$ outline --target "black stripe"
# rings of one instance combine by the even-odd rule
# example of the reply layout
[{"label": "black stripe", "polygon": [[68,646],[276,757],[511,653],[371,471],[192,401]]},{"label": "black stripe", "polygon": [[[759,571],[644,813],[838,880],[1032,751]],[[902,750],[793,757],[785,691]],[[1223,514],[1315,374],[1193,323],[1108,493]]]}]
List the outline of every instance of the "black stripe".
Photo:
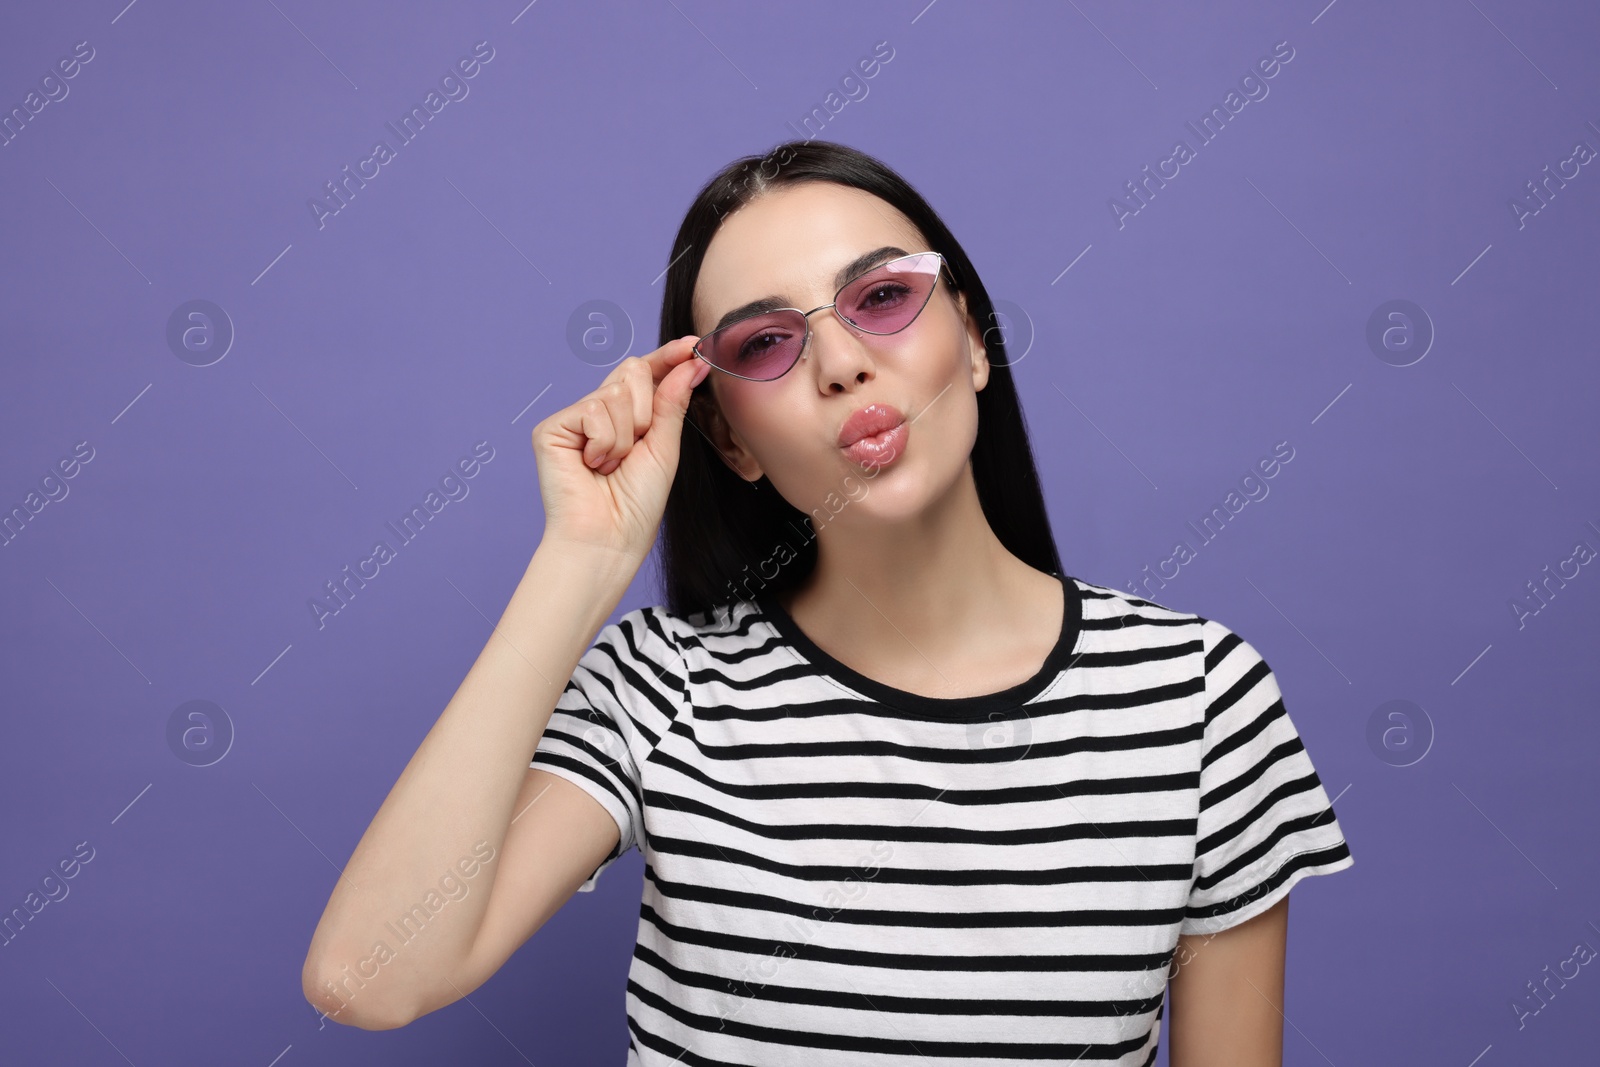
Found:
[{"label": "black stripe", "polygon": [[1209,890],[1272,851],[1279,842],[1291,836],[1327,824],[1329,813],[1325,810],[1284,821],[1274,826],[1273,830],[1263,840],[1211,874],[1197,879],[1196,887],[1202,890]]},{"label": "black stripe", "polygon": [[[929,721],[926,716],[855,697],[831,695],[799,704],[792,698],[772,697],[773,703],[750,706],[703,703],[695,705],[694,719],[706,721],[746,721],[755,722],[823,717],[830,715],[858,715],[918,722]],[[1038,718],[1043,715],[1098,710],[1139,709],[1154,703],[1180,700],[1203,691],[1203,679],[1199,678],[1160,684],[1141,689],[1121,692],[1087,693],[1066,697],[1047,697],[1022,705],[1012,713]],[[716,683],[735,691],[759,693],[772,686],[780,692],[783,681],[816,677],[814,669],[808,666],[785,666],[764,673],[761,685],[727,680],[714,670],[691,670],[691,681],[697,685]],[[970,721],[986,721],[980,715]]]},{"label": "black stripe", "polygon": [[[956,1014],[975,1016],[1008,1015],[1047,1017],[1102,1018],[1142,1014],[1155,1011],[1162,1000],[1160,995],[1134,1000],[1075,1000],[1056,997],[1041,999],[963,999],[874,995],[871,1002],[875,1010],[901,1013]],[[831,1007],[859,1010],[863,1006],[859,994],[842,990],[807,988],[759,981],[758,976],[743,981],[680,968],[642,943],[637,945],[633,955],[678,984],[719,991],[736,1000],[747,997],[768,1002]],[[1145,973],[1160,973],[1165,984],[1164,959]]]},{"label": "black stripe", "polygon": [[[1057,886],[1092,883],[1180,881],[1189,885],[1193,875],[1192,864],[1146,864],[1141,866],[1104,864],[1018,870],[990,868],[932,869],[928,868],[882,867],[873,880],[883,883],[948,886],[1001,885]],[[653,833],[650,839],[653,850],[661,854],[719,861],[806,881],[843,880],[854,876],[860,868],[839,864],[794,864],[771,859],[728,845],[720,846],[703,840],[666,837]]]},{"label": "black stripe", "polygon": [[788,949],[787,955],[814,963],[931,972],[1041,974],[1120,972],[1142,972],[1165,966],[1170,957],[1169,951],[1119,954],[1093,953],[1055,954],[965,955],[889,952],[823,945],[806,937],[804,928],[793,924],[796,941],[747,936],[674,924],[660,916],[648,902],[640,908],[640,920],[656,929],[668,941],[755,955],[771,955],[775,949]]},{"label": "black stripe", "polygon": [[[680,1022],[706,1032],[717,1030],[739,1037],[785,1047],[823,1048],[884,1055],[916,1055],[926,1057],[977,1057],[1052,1060],[1058,1062],[1075,1058],[1081,1063],[1101,1059],[1114,1059],[1143,1045],[1149,1034],[1113,1044],[934,1041],[928,1039],[882,1038],[785,1030],[745,1023],[735,1018],[719,1019],[694,1013],[679,1007],[630,978],[626,990],[641,1002]],[[874,1001],[862,994],[858,1000],[868,1009],[873,1008]]]},{"label": "black stripe", "polygon": [[1207,907],[1186,909],[1186,919],[1202,919],[1213,918],[1236,911],[1262,896],[1279,888],[1292,874],[1303,868],[1321,866],[1337,862],[1349,857],[1350,853],[1346,842],[1341,841],[1327,848],[1298,855],[1283,865],[1274,876],[1247,891],[1227,900]]},{"label": "black stripe", "polygon": [[[1089,783],[1067,780],[1036,785],[1005,786],[983,789],[958,789],[916,782],[877,782],[863,781],[744,783],[724,782],[711,778],[706,772],[658,749],[650,758],[653,765],[670,769],[728,797],[746,799],[795,799],[799,798],[856,799],[920,799],[964,806],[983,806],[1052,800],[1064,796],[1193,789],[1198,789],[1199,771],[1185,771],[1134,779],[1111,779]],[[1125,790],[1113,788],[1120,782],[1143,783],[1143,788],[1132,784]],[[1189,731],[1198,739],[1200,728],[1197,724]]]},{"label": "black stripe", "polygon": [[1200,809],[1202,813],[1236,794],[1259,780],[1278,763],[1304,751],[1303,739],[1296,735],[1285,740],[1266,753],[1246,771],[1227,782],[1210,789],[1200,798]]},{"label": "black stripe", "polygon": [[1206,723],[1210,723],[1240,702],[1268,677],[1270,671],[1264,661],[1259,660],[1224,692],[1211,699],[1206,710]]},{"label": "black stripe", "polygon": [[1215,673],[1217,668],[1226,657],[1244,641],[1237,634],[1229,630],[1205,658],[1205,670],[1207,674]]},{"label": "black stripe", "polygon": [[617,787],[609,778],[585,762],[555,751],[543,750],[536,752],[531,765],[554,765],[575,773],[601,786],[626,809],[629,805]]},{"label": "black stripe", "polygon": [[[707,760],[741,762],[762,759],[782,759],[806,757],[842,758],[855,756],[890,757],[916,762],[969,765],[1030,761],[1064,757],[1079,753],[1132,752],[1172,747],[1190,742],[1199,731],[1191,726],[1122,735],[1080,735],[1052,741],[1031,741],[1020,757],[1016,746],[936,747],[903,744],[889,740],[858,738],[837,740],[707,745],[701,743],[691,727],[679,721],[670,730],[689,740]],[[993,720],[995,724],[1029,718],[1021,715],[1017,719]]]},{"label": "black stripe", "polygon": [[997,847],[1081,840],[1155,839],[1195,835],[1196,819],[1138,820],[1088,823],[1080,820],[1064,825],[1037,825],[1007,829],[982,829],[929,825],[925,826],[861,823],[822,823],[762,824],[730,813],[719,806],[646,787],[643,797],[646,807],[665,808],[697,815],[769,841],[884,841],[987,845]]},{"label": "black stripe", "polygon": [[[826,920],[848,925],[866,925],[936,929],[1037,928],[1056,929],[1103,926],[1130,927],[1159,927],[1178,922],[1183,918],[1183,908],[1134,910],[1126,909],[1077,909],[1049,912],[994,911],[990,912],[961,912],[842,908],[808,905],[769,895],[666,880],[647,860],[644,877],[665,899],[698,902],[777,915],[791,915],[815,921],[818,908],[835,913]],[[863,876],[863,884],[875,879],[871,876]]]},{"label": "black stripe", "polygon": [[[1316,789],[1322,784],[1314,770],[1306,774],[1279,784],[1248,811],[1228,825],[1211,832],[1197,842],[1196,851],[1201,854],[1208,853],[1254,827],[1264,818],[1270,809],[1285,798]],[[1333,809],[1324,807],[1317,814],[1325,820],[1331,816]]]}]

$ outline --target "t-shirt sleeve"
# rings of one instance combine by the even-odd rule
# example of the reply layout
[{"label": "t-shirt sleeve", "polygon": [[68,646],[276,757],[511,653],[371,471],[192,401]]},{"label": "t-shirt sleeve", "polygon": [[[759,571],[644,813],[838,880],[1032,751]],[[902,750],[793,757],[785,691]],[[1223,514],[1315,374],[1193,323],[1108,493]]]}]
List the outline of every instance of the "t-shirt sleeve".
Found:
[{"label": "t-shirt sleeve", "polygon": [[634,609],[601,629],[591,647],[583,654],[557,702],[529,764],[575,783],[603,806],[618,824],[619,842],[578,889],[592,892],[600,874],[630,848],[644,843],[641,769],[687,699],[687,686],[681,651],[662,611],[650,607]]},{"label": "t-shirt sleeve", "polygon": [[1205,707],[1194,876],[1180,933],[1213,934],[1258,915],[1286,896],[1295,883],[1310,875],[1329,874],[1352,866],[1354,861],[1317,772],[1285,708],[1277,679],[1254,647],[1221,624],[1207,619],[1202,628],[1205,668]]}]

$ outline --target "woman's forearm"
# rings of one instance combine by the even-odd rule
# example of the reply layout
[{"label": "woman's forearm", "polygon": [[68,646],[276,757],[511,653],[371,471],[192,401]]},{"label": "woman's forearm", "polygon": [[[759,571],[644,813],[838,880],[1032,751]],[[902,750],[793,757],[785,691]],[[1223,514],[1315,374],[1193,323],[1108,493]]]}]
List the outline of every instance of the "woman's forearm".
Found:
[{"label": "woman's forearm", "polygon": [[[446,874],[461,878],[457,864],[499,854],[514,812],[510,811],[553,709],[577,663],[618,603],[642,562],[587,548],[541,543],[477,659],[383,801],[336,884],[310,944],[302,976],[307,998],[329,1015],[370,1028],[399,1025],[440,974],[451,973],[473,945],[490,892],[468,892],[425,919],[426,931],[380,964],[371,961],[377,942],[396,943],[390,924],[408,915]],[[359,995],[341,1000],[333,989],[348,989],[353,973],[360,984]]]}]

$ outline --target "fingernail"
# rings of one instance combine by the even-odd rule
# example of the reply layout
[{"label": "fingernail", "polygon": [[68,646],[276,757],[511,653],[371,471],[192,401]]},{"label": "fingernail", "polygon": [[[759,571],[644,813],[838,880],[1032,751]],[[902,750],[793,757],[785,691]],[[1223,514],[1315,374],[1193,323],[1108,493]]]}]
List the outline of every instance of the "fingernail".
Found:
[{"label": "fingernail", "polygon": [[710,369],[710,364],[700,359],[691,380],[691,387],[696,386],[704,380]]}]

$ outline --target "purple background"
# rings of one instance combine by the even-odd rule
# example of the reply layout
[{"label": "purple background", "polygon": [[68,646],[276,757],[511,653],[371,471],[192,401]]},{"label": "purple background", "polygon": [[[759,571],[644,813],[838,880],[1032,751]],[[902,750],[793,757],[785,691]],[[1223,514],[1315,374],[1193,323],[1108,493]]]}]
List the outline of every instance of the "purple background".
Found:
[{"label": "purple background", "polygon": [[[1003,305],[1063,561],[1071,575],[1124,589],[1183,539],[1199,550],[1155,598],[1226,623],[1263,651],[1337,809],[1358,865],[1293,893],[1286,1063],[1567,1063],[1592,1057],[1600,978],[1587,966],[1519,1024],[1515,1000],[1600,936],[1595,763],[1599,566],[1591,562],[1521,623],[1511,601],[1600,535],[1595,422],[1600,162],[1587,164],[1521,225],[1510,202],[1584,143],[1600,148],[1600,19],[1577,5],[1541,2],[1131,4],[811,3],[790,8],[674,0],[647,3],[247,4],[29,4],[0,32],[0,108],[9,113],[83,39],[95,56],[0,152],[5,257],[0,510],[10,513],[81,440],[94,455],[1,550],[4,840],[0,913],[16,908],[81,840],[95,855],[0,953],[6,1061],[86,1064],[607,1064],[624,1060],[623,984],[634,940],[642,862],[635,852],[561,912],[478,992],[397,1032],[320,1025],[300,991],[300,964],[337,870],[481,648],[540,537],[542,511],[528,435],[534,423],[593,388],[615,360],[652,349],[668,244],[694,191],[722,164],[787,139],[879,40],[894,54],[815,135],[866,149],[902,172],[942,213]],[[496,458],[321,629],[307,604],[481,440]],[[425,129],[320,228],[308,204],[482,40],[495,54]],[[221,706],[235,734],[223,760],[193,767],[167,739],[175,709],[193,699]],[[236,333],[226,356],[181,359],[166,338],[170,316],[196,298],[221,306]],[[1395,298],[1421,305],[1436,334],[1420,362],[1368,345],[1368,318]],[[1188,129],[1282,40],[1295,54],[1209,145]],[[1282,440],[1295,455],[1208,545],[1189,528]],[[1108,203],[1183,137],[1196,157],[1120,228]],[[609,349],[569,345],[569,321],[591,299],[621,309]],[[659,601],[648,567],[618,610]],[[1396,699],[1422,710],[1387,720]]]}]

